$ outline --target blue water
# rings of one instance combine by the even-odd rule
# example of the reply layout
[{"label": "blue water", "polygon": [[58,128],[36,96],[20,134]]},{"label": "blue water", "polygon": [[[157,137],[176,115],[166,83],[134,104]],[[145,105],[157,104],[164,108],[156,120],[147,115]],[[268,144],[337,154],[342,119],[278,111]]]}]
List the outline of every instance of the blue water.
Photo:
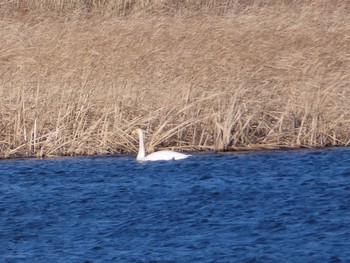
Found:
[{"label": "blue water", "polygon": [[63,158],[43,160],[0,160],[0,262],[306,262],[350,262],[350,148],[331,149],[220,154],[199,154],[182,161],[147,163],[137,163],[132,156]]}]

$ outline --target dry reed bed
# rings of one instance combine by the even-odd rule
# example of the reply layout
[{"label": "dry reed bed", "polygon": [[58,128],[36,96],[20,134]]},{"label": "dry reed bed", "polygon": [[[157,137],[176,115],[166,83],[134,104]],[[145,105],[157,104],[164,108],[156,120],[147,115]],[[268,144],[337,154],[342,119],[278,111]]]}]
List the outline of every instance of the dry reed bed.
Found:
[{"label": "dry reed bed", "polygon": [[[183,11],[170,15],[166,13],[150,15],[139,10],[134,15],[123,17],[111,14],[93,14],[80,11],[61,14],[29,11],[21,15],[10,14],[8,7],[2,7],[0,28],[0,157],[128,153],[137,151],[137,141],[128,134],[134,127],[142,127],[148,131],[147,142],[148,150],[165,147],[180,150],[222,150],[296,147],[349,146],[350,139],[350,19],[345,1],[327,8],[320,2],[285,4],[281,1],[274,5],[260,7],[255,0],[251,5],[228,9],[220,16],[200,11]],[[226,1],[232,4],[238,1]]]}]

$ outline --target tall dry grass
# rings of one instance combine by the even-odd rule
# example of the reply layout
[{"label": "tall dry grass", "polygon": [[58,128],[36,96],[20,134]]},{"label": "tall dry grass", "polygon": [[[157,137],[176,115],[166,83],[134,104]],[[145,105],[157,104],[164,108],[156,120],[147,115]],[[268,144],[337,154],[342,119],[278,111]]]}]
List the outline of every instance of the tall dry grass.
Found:
[{"label": "tall dry grass", "polygon": [[148,131],[147,146],[149,151],[159,148],[171,148],[179,150],[224,150],[292,147],[313,147],[350,145],[350,21],[348,1],[332,1],[332,6],[325,1],[275,1],[272,5],[261,1],[197,1],[193,0],[105,1],[39,1],[0,1],[0,157],[128,153],[137,151],[137,141],[128,134],[134,127],[141,127]]}]

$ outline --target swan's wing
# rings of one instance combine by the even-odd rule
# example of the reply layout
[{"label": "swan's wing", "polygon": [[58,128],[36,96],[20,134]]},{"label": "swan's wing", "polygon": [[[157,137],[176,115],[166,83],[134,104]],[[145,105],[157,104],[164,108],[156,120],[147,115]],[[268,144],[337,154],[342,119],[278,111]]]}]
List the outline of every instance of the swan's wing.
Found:
[{"label": "swan's wing", "polygon": [[177,160],[184,159],[190,156],[191,155],[188,155],[172,151],[168,151],[167,150],[163,151],[158,151],[150,154],[143,158],[142,161],[151,161],[168,160]]}]

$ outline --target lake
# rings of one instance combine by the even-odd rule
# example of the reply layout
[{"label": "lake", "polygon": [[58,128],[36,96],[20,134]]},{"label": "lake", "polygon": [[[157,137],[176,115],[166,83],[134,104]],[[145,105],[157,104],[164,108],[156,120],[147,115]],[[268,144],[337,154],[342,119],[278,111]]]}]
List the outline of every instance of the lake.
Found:
[{"label": "lake", "polygon": [[214,154],[196,154],[182,161],[138,163],[133,156],[89,157],[46,159],[42,160],[34,159],[0,160],[0,262],[206,262],[350,262],[350,148],[326,148],[328,149]]}]

